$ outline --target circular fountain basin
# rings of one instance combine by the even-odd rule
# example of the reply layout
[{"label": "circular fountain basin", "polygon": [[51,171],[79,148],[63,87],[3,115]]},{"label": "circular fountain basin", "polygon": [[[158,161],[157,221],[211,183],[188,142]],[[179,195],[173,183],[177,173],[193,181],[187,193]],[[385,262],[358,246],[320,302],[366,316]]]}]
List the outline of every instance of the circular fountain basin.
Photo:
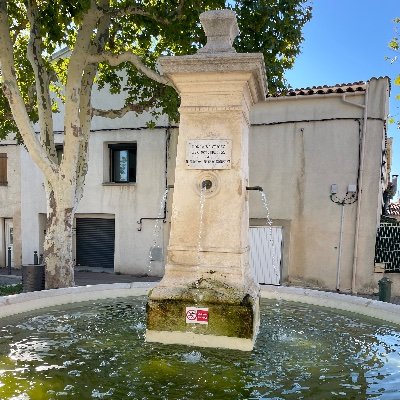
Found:
[{"label": "circular fountain basin", "polygon": [[154,283],[102,285],[45,291],[4,297],[0,299],[0,364],[0,398],[16,400],[37,399],[86,399],[99,398],[122,399],[254,399],[365,398],[394,399],[400,385],[400,307],[363,298],[296,288],[262,287],[261,328],[255,347],[252,352],[161,345],[144,341],[146,293]]}]

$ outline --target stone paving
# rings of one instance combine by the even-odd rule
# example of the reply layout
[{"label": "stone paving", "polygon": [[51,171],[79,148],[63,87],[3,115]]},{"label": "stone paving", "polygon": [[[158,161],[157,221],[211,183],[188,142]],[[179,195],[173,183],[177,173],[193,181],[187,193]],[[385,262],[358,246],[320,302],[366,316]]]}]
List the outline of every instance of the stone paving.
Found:
[{"label": "stone paving", "polygon": [[[101,284],[119,283],[136,282],[149,282],[158,281],[162,278],[144,276],[140,276],[125,274],[118,274],[107,272],[103,270],[98,270],[95,272],[84,270],[75,270],[75,282],[77,286],[81,286]],[[12,269],[12,274],[8,276],[8,270],[4,268],[0,268],[0,285],[5,285],[18,283],[22,281],[21,273],[21,269]]]},{"label": "stone paving", "polygon": [[[161,278],[145,276],[141,276],[125,274],[116,274],[103,269],[99,269],[94,271],[76,269],[75,272],[75,282],[77,286],[81,286],[103,284],[117,283],[138,282],[158,282]],[[7,285],[21,282],[22,278],[20,269],[12,269],[12,275],[8,275],[8,270],[4,268],[0,268],[0,285]],[[396,296],[391,298],[391,303],[400,305],[400,296]],[[370,298],[378,301],[378,294],[374,294],[372,295],[359,295],[362,297]]]}]

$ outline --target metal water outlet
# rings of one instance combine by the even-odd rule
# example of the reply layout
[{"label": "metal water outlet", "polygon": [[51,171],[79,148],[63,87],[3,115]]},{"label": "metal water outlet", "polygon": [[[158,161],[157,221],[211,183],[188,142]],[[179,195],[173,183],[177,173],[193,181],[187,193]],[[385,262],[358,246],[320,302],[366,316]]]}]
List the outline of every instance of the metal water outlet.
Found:
[{"label": "metal water outlet", "polygon": [[204,180],[201,184],[202,188],[208,190],[210,190],[212,188],[212,184],[213,185],[211,180],[209,179]]},{"label": "metal water outlet", "polygon": [[195,181],[195,187],[194,185],[195,190],[199,196],[202,195],[206,198],[209,198],[214,196],[219,192],[220,188],[220,180],[218,174],[212,171],[206,171],[200,173],[197,177]]}]

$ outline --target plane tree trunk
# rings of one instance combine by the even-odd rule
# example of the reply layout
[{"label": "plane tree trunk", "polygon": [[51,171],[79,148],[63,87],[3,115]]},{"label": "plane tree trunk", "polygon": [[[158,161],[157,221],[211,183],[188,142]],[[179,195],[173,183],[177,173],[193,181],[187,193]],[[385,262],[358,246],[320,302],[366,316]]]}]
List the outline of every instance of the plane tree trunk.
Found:
[{"label": "plane tree trunk", "polygon": [[44,244],[44,256],[46,264],[46,289],[55,288],[74,286],[74,264],[72,248],[73,240],[73,233],[74,207],[63,199],[64,189],[60,184],[59,187],[53,188],[48,195],[48,205],[47,226]]},{"label": "plane tree trunk", "polygon": [[[173,86],[169,80],[150,68],[136,55],[129,51],[117,55],[105,50],[110,31],[111,18],[118,18],[126,13],[142,16],[145,11],[147,17],[164,24],[167,20],[162,20],[138,7],[128,7],[118,11],[109,7],[109,0],[90,0],[88,9],[82,13],[67,68],[63,95],[65,104],[64,123],[64,149],[62,162],[58,163],[55,146],[51,96],[50,91],[54,77],[48,70],[48,62],[43,58],[45,45],[42,34],[38,4],[37,0],[27,0],[25,4],[29,33],[29,42],[27,46],[27,56],[35,77],[34,97],[33,102],[37,105],[39,134],[36,133],[28,112],[29,106],[23,97],[16,72],[18,64],[14,58],[14,36],[10,34],[10,20],[6,1],[0,1],[0,57],[2,90],[9,103],[12,116],[31,158],[43,173],[47,202],[47,225],[44,246],[44,256],[46,267],[46,289],[74,286],[73,231],[74,214],[83,195],[84,185],[88,167],[88,145],[92,115],[112,118],[121,117],[129,111],[143,112],[143,105],[126,107],[119,110],[97,110],[92,107],[91,96],[94,81],[99,63],[107,63],[113,66],[128,62],[149,78],[165,85]],[[146,108],[153,105],[151,98]]]}]

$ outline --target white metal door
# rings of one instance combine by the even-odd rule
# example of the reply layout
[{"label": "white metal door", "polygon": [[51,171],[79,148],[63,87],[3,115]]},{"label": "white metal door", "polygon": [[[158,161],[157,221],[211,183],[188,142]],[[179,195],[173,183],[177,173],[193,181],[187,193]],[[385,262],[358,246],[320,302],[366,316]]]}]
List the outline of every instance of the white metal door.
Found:
[{"label": "white metal door", "polygon": [[10,247],[11,251],[11,266],[14,267],[13,248],[13,224],[12,220],[5,220],[5,234],[6,254],[6,266],[8,266],[8,250]]},{"label": "white metal door", "polygon": [[250,260],[249,259],[250,265],[257,282],[264,284],[280,285],[281,271],[281,259],[282,237],[282,227],[252,226],[249,230],[249,240],[250,250],[249,254]]}]

